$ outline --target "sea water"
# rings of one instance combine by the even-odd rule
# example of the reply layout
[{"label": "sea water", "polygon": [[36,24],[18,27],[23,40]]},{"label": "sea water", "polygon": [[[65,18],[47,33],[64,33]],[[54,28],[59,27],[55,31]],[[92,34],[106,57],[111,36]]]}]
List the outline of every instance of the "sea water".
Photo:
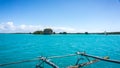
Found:
[{"label": "sea water", "polygon": [[[107,56],[109,56],[111,60],[112,59],[119,60],[120,62],[120,35],[92,35],[70,34],[62,35],[58,34],[54,35],[42,35],[24,34],[0,34],[0,64],[12,62],[16,62],[18,61],[31,59],[40,57],[41,56],[49,57],[50,56],[59,56],[70,54],[75,54],[75,52],[80,51],[84,51],[88,54],[89,54],[102,57]],[[76,57],[70,57],[60,58],[48,59],[53,62],[61,68],[66,68],[66,67],[71,65],[75,65],[76,61],[79,56],[74,56]],[[99,62],[83,67],[84,68],[120,68],[120,64],[117,64],[103,61],[99,61]],[[5,66],[0,66],[0,68],[34,68],[37,66],[35,65],[41,62],[38,59],[37,61],[29,62],[22,63],[9,65]],[[43,65],[47,68],[51,68],[49,65],[45,64]],[[81,60],[80,63],[84,62],[85,58],[83,56],[84,60]]]}]

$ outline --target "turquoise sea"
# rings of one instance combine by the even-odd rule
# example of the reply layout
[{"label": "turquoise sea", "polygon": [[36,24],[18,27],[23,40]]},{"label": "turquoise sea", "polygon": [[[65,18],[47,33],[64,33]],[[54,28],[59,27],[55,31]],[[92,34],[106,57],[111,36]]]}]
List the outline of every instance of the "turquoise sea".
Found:
[{"label": "turquoise sea", "polygon": [[[93,55],[102,57],[107,56],[111,57],[109,58],[111,59],[120,60],[120,35],[84,35],[75,34],[61,35],[41,35],[23,34],[0,34],[0,64],[5,63],[14,62],[23,60],[32,59],[41,56],[45,56],[47,57],[52,56],[65,55],[69,54],[73,54],[78,51],[84,51],[88,54],[92,54]],[[75,65],[75,63],[77,60],[78,56],[74,56],[76,57],[70,57],[50,59],[53,62],[59,66],[61,67],[59,68],[64,68],[67,66],[71,65]],[[82,68],[120,68],[120,64],[111,63],[109,62],[101,61],[87,66]],[[24,63],[16,64],[5,66],[0,66],[0,68],[35,68],[36,64],[40,62],[39,59],[38,61],[28,62]],[[51,67],[45,64],[45,67],[47,68],[51,68]],[[85,62],[85,60],[81,60],[80,63]]]}]

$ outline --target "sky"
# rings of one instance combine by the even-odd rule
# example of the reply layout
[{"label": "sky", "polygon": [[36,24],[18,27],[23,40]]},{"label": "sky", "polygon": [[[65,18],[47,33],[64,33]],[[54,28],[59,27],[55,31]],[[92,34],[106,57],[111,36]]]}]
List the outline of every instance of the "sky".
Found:
[{"label": "sky", "polygon": [[120,31],[120,0],[0,0],[0,33],[7,33],[26,32],[33,32],[37,30],[42,30],[46,28],[51,28],[56,32],[64,32],[64,31],[73,33],[74,32],[99,32],[110,31],[108,32],[115,31]]}]

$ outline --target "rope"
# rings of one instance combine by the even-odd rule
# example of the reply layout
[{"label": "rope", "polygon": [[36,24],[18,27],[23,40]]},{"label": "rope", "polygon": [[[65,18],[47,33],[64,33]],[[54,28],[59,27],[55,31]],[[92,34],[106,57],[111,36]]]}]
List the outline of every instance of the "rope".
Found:
[{"label": "rope", "polygon": [[73,56],[77,56],[77,54],[71,54],[67,55],[59,56],[54,56],[48,57],[48,59],[59,58],[61,58]]},{"label": "rope", "polygon": [[[41,60],[39,58],[41,57],[38,58],[30,59],[29,60],[25,60],[14,62],[7,63],[3,64],[0,64],[0,66],[4,66],[13,64],[17,64],[26,62],[30,62],[38,60]],[[60,58],[68,57],[72,56],[76,56],[78,54],[69,54],[69,55],[57,56],[52,56],[47,58],[47,59]]]},{"label": "rope", "polygon": [[31,62],[37,60],[38,60],[38,58],[34,58],[34,59],[25,60],[14,62],[7,63],[3,64],[0,64],[0,66],[4,66],[13,64],[17,64],[27,62]]}]

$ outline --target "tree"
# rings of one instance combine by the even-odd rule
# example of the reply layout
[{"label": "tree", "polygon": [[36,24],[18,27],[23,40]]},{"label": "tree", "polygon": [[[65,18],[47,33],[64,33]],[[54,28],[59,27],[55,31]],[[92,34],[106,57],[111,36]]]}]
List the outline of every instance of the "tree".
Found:
[{"label": "tree", "polygon": [[85,34],[88,34],[88,32],[85,32]]},{"label": "tree", "polygon": [[61,32],[58,34],[67,34],[67,32]]},{"label": "tree", "polygon": [[43,31],[36,31],[34,32],[32,33],[34,34],[43,34]]},{"label": "tree", "polygon": [[53,34],[53,30],[51,28],[47,28],[45,29],[44,29],[43,33],[46,34]]}]

